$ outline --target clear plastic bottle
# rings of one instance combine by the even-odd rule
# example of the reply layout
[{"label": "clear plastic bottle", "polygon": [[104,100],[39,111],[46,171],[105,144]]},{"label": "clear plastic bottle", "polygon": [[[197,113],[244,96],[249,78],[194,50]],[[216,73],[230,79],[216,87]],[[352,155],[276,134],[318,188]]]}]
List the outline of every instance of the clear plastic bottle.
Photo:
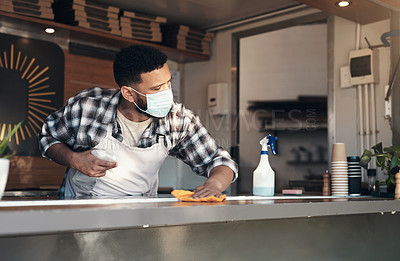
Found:
[{"label": "clear plastic bottle", "polygon": [[375,193],[376,191],[376,169],[369,169],[367,170],[368,182],[368,193],[371,194]]},{"label": "clear plastic bottle", "polygon": [[272,154],[276,154],[274,146],[274,143],[277,139],[277,137],[273,137],[272,135],[268,135],[260,141],[262,147],[260,161],[257,167],[253,173],[253,195],[262,196],[274,196],[275,180],[275,174],[271,167],[269,163],[268,154],[268,147],[271,147]]}]

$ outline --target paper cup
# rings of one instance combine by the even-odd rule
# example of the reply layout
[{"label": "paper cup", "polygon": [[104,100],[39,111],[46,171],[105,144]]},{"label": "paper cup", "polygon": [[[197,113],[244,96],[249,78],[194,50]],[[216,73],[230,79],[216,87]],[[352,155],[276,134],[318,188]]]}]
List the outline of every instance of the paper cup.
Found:
[{"label": "paper cup", "polygon": [[338,194],[342,195],[346,195],[347,197],[348,193],[348,190],[347,189],[345,190],[340,190],[332,192],[333,195],[340,195]]},{"label": "paper cup", "polygon": [[347,176],[348,174],[348,172],[346,171],[331,171],[331,175],[334,176],[341,175],[344,176],[342,175]]},{"label": "paper cup", "polygon": [[347,156],[346,152],[345,145],[344,143],[334,143],[332,149],[332,156],[331,160],[332,162],[339,161],[345,161],[347,164]]}]

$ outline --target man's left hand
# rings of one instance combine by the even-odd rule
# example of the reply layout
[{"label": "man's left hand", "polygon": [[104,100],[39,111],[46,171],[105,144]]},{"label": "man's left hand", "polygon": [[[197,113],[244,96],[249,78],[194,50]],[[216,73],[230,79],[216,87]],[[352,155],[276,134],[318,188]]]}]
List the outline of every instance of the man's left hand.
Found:
[{"label": "man's left hand", "polygon": [[217,197],[221,196],[223,191],[227,189],[231,183],[233,179],[234,175],[233,171],[227,166],[217,166],[211,170],[209,177],[203,185],[197,187],[193,190],[194,194],[191,197],[197,199],[200,198],[213,196]]},{"label": "man's left hand", "polygon": [[213,188],[212,186],[202,185],[197,187],[193,190],[194,194],[193,196],[192,194],[192,198],[199,199],[197,198],[209,197],[213,196],[218,197],[222,195],[222,191],[221,193],[217,188]]}]

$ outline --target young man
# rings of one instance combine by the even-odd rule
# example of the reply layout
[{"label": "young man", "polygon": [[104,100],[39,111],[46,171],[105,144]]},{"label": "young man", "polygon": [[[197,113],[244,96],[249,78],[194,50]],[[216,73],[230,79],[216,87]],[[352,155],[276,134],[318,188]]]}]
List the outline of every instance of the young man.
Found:
[{"label": "young man", "polygon": [[171,76],[167,63],[167,56],[157,49],[147,46],[136,45],[122,49],[116,56],[114,63],[114,77],[121,90],[94,88],[85,90],[68,100],[66,106],[48,116],[39,135],[39,144],[43,156],[69,167],[60,190],[60,196],[68,197],[87,196],[114,196],[137,195],[153,196],[157,194],[159,168],[168,155],[175,156],[189,165],[196,174],[208,177],[204,184],[195,188],[193,198],[219,196],[237,177],[237,166],[228,153],[219,147],[200,122],[199,118],[181,104],[174,103],[171,87]]}]

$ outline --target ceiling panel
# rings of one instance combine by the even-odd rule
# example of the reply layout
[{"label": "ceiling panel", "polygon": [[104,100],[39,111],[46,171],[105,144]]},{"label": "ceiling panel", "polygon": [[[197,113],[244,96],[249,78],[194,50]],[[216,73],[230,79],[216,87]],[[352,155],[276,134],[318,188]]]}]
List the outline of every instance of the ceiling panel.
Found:
[{"label": "ceiling panel", "polygon": [[178,23],[205,29],[217,26],[268,13],[293,6],[300,5],[298,2],[290,0],[205,0],[133,0],[129,1],[125,0],[98,0],[98,2],[106,3],[110,5],[119,7],[124,9],[166,17],[168,23]]},{"label": "ceiling panel", "polygon": [[393,10],[398,11],[400,12],[400,0],[371,0],[371,1]]},{"label": "ceiling panel", "polygon": [[[361,24],[366,24],[390,18],[390,10],[379,4],[366,0],[352,0],[350,6],[343,8],[339,7],[335,4],[339,1],[325,0],[297,0],[297,1],[324,11]],[[384,0],[380,0],[376,2],[381,2],[386,1]],[[392,1],[390,0],[385,0],[387,1]],[[400,0],[394,0],[396,1],[400,1]]]}]

